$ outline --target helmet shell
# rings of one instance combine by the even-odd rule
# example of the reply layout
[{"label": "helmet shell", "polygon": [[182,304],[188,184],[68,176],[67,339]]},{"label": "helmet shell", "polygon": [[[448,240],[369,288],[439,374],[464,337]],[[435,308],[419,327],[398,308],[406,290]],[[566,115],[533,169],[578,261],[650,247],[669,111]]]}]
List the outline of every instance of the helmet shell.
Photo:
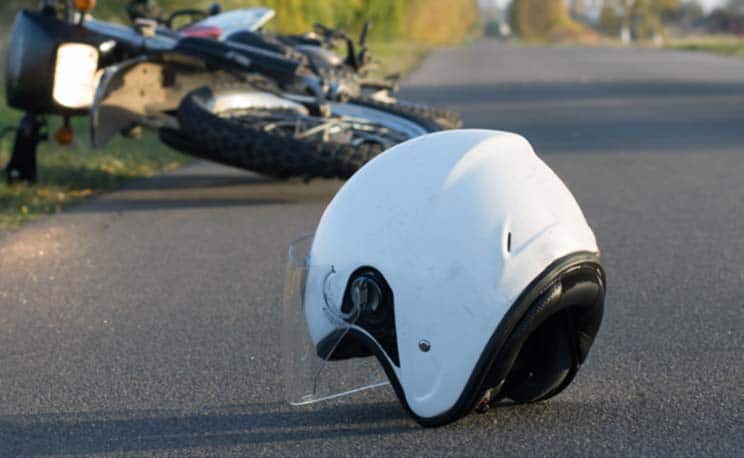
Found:
[{"label": "helmet shell", "polygon": [[[313,264],[332,265],[335,273],[326,283],[324,294],[340,302],[352,274],[361,267],[372,267],[382,274],[393,291],[399,365],[388,362],[410,410],[418,417],[429,418],[444,414],[456,404],[486,346],[512,304],[552,262],[576,252],[599,252],[594,235],[573,195],[549,167],[537,157],[527,139],[514,133],[483,130],[459,130],[432,134],[410,140],[383,153],[360,170],[341,189],[324,212],[315,235],[311,252]],[[306,316],[313,339],[320,339],[333,325],[321,311],[321,298],[306,298]]]}]

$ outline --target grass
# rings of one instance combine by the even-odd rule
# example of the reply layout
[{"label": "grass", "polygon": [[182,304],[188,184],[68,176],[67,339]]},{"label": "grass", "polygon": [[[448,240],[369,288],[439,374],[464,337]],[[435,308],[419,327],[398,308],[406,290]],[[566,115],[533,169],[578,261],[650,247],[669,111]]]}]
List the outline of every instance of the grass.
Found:
[{"label": "grass", "polygon": [[376,67],[373,72],[377,76],[384,76],[396,73],[406,75],[415,69],[429,52],[433,48],[429,45],[409,42],[374,42],[369,45],[370,52]]},{"label": "grass", "polygon": [[683,38],[673,39],[667,44],[669,48],[692,51],[699,51],[710,52],[727,56],[744,57],[744,37],[720,35],[722,36],[715,35],[711,36],[695,36]]},{"label": "grass", "polygon": [[[553,46],[597,46],[643,48],[648,47],[713,53],[725,56],[744,58],[744,37],[729,35],[694,35],[692,36],[669,38],[662,45],[658,45],[649,40],[643,40],[635,41],[628,45],[623,44],[619,39],[612,37],[600,36],[594,42],[569,40],[546,43]],[[545,43],[535,43],[527,42],[517,39],[507,41],[514,46],[523,46],[542,45]]]},{"label": "grass", "polygon": [[[10,228],[45,214],[56,212],[65,206],[97,193],[113,189],[128,180],[150,176],[167,169],[171,169],[187,162],[189,158],[161,145],[154,135],[145,135],[140,141],[117,139],[103,150],[92,150],[87,140],[86,119],[79,119],[73,123],[78,138],[70,146],[60,146],[51,141],[40,144],[38,154],[38,182],[34,184],[6,184],[4,174],[0,179],[0,230]],[[14,123],[21,115],[5,107],[4,100],[0,100],[0,124]],[[5,164],[9,158],[14,136],[8,135],[0,143],[0,164]],[[59,120],[50,120],[50,138],[59,124]]]}]

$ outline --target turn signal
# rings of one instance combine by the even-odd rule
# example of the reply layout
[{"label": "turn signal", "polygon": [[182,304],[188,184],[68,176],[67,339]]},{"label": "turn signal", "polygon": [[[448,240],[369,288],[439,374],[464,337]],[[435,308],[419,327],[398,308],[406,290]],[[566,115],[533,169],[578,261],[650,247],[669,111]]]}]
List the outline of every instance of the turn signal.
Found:
[{"label": "turn signal", "polygon": [[77,10],[81,12],[86,13],[90,11],[95,7],[96,1],[97,0],[74,0],[74,5]]},{"label": "turn signal", "polygon": [[74,137],[74,133],[71,127],[65,123],[65,124],[59,127],[56,132],[54,136],[57,143],[61,145],[68,145],[72,143]]}]

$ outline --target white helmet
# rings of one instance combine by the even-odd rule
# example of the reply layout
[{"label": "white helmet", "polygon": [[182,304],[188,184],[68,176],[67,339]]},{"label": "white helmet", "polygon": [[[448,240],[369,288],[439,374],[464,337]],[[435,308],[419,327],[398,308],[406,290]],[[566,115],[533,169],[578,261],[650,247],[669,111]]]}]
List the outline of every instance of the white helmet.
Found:
[{"label": "white helmet", "polygon": [[305,404],[390,383],[406,410],[420,423],[429,427],[449,423],[472,411],[480,403],[507,398],[517,402],[533,402],[553,396],[568,386],[587,354],[602,318],[605,281],[595,238],[572,194],[554,172],[536,156],[527,140],[516,134],[483,130],[461,130],[430,134],[396,146],[364,166],[340,190],[325,211],[314,236],[295,244],[290,250],[290,267],[285,285],[285,329],[283,338],[287,361],[287,393],[292,404]]}]

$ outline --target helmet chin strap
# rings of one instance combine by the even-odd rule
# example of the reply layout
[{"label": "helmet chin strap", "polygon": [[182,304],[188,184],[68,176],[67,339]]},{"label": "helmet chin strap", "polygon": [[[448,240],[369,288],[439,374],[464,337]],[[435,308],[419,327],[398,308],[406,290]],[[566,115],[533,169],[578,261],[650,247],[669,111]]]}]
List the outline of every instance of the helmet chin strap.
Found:
[{"label": "helmet chin strap", "polygon": [[[326,291],[326,312],[331,319],[335,320],[339,331],[345,333],[337,338],[344,338],[333,351],[336,359],[370,356],[374,354],[374,349],[369,346],[379,347],[395,365],[399,366],[399,359],[395,323],[394,298],[392,292],[383,275],[371,267],[361,267],[351,275],[344,291],[344,298],[338,307],[328,299],[334,297],[333,289]],[[335,272],[330,272],[325,283],[332,283]],[[370,339],[363,339],[359,334],[367,334]]]},{"label": "helmet chin strap", "polygon": [[353,280],[351,287],[351,303],[355,312],[362,313],[366,312],[373,313],[377,312],[380,306],[382,299],[382,289],[378,282],[371,276],[367,275],[363,275]]},{"label": "helmet chin strap", "polygon": [[331,300],[332,295],[327,290],[332,277],[337,273],[332,269],[325,278],[324,297],[328,312],[336,318],[349,324],[353,324],[364,314],[370,316],[380,311],[381,305],[383,300],[383,292],[382,287],[373,275],[363,274],[353,279],[349,288],[349,300],[341,301],[341,305],[337,306],[335,301]]},{"label": "helmet chin strap", "polygon": [[325,305],[325,310],[329,317],[336,321],[336,325],[353,323],[359,317],[354,307],[345,307],[343,299],[339,299],[333,292],[334,288],[333,282],[339,280],[336,278],[337,273],[333,265],[330,270],[326,275],[323,281],[323,298]]}]

